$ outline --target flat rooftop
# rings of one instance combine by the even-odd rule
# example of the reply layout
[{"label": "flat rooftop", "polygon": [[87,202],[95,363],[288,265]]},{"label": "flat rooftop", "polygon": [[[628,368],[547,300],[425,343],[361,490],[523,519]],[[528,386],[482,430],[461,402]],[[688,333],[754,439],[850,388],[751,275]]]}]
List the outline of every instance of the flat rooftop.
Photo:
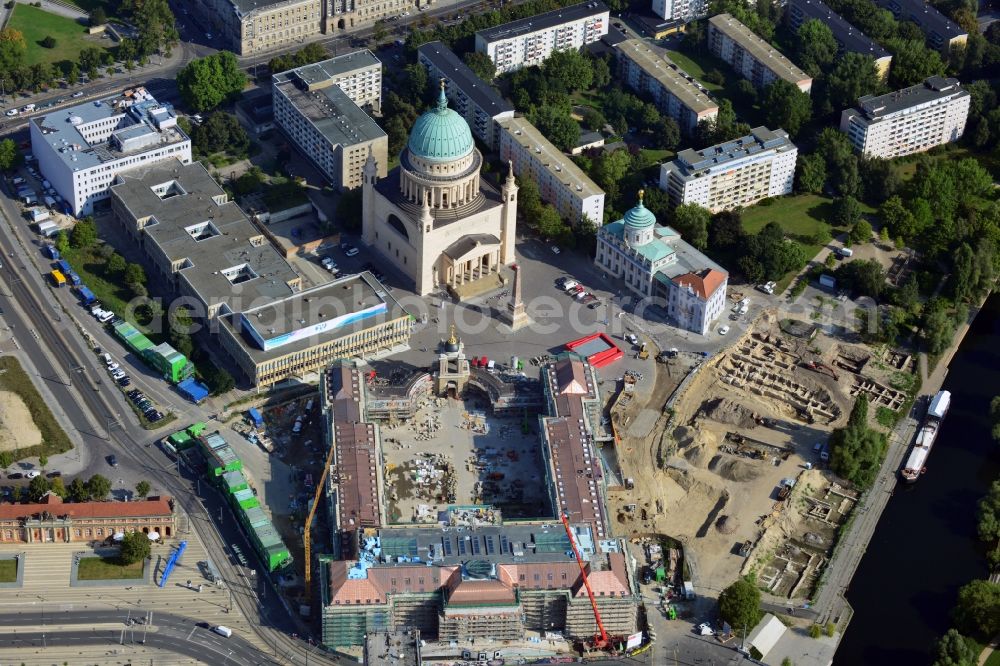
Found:
[{"label": "flat rooftop", "polygon": [[834,37],[842,46],[845,51],[862,53],[870,56],[877,60],[891,56],[889,52],[819,0],[789,0],[788,7],[798,8],[804,15],[804,20],[815,19],[819,20],[830,28]]},{"label": "flat rooftop", "polygon": [[318,89],[307,90],[300,87],[293,80],[275,84],[288,98],[298,111],[303,114],[332,145],[351,146],[371,141],[387,135],[364,110],[360,107],[338,86],[330,86]]},{"label": "flat rooftop", "polygon": [[143,228],[144,234],[173,265],[181,265],[177,272],[206,303],[225,301],[232,310],[240,310],[291,295],[299,276],[234,202],[227,201],[227,195],[199,161],[188,164],[164,161],[144,169],[120,174],[110,192],[138,219],[149,218]]},{"label": "flat rooftop", "polygon": [[890,11],[900,20],[908,20],[917,24],[925,32],[931,31],[948,40],[967,35],[967,32],[951,19],[944,15],[933,6],[924,0],[875,0],[875,4]]},{"label": "flat rooftop", "polygon": [[363,49],[314,63],[306,65],[272,75],[272,84],[277,85],[287,82],[298,81],[309,89],[330,85],[337,79],[354,72],[370,68],[381,68],[381,62],[369,49]]},{"label": "flat rooftop", "polygon": [[646,74],[655,79],[684,105],[696,114],[718,109],[718,104],[698,82],[672,62],[664,50],[640,39],[629,39],[616,46],[621,54],[638,65]]},{"label": "flat rooftop", "polygon": [[[171,105],[158,103],[154,97],[143,88],[137,87],[120,94],[81,104],[30,119],[30,123],[43,135],[43,140],[51,146],[65,165],[74,171],[91,168],[104,163],[147,152],[153,149],[190,140],[176,124]],[[125,139],[147,133],[157,134],[158,138],[153,145],[145,145],[129,150],[121,150],[109,138],[92,144],[82,133],[95,122],[117,118],[117,122],[113,127],[118,138]],[[174,121],[160,130],[153,121],[162,122],[166,120]]]},{"label": "flat rooftop", "polygon": [[863,115],[871,120],[876,120],[912,107],[948,97],[968,95],[969,93],[962,88],[958,79],[933,76],[918,84],[879,96],[864,96],[858,99],[858,106]]},{"label": "flat rooftop", "polygon": [[581,198],[604,194],[603,190],[594,183],[572,159],[557,148],[525,117],[516,117],[500,121],[499,125],[516,141],[522,146],[526,148],[535,160],[541,162],[549,172],[556,176],[565,186],[573,191],[575,195]]},{"label": "flat rooftop", "polygon": [[709,23],[736,43],[765,67],[781,78],[796,85],[804,81],[811,80],[811,77],[775,48],[739,21],[727,13],[723,13],[709,19]]},{"label": "flat rooftop", "polygon": [[336,280],[251,309],[219,316],[220,323],[230,328],[236,336],[244,341],[244,348],[253,360],[259,363],[273,357],[305,350],[315,345],[317,338],[338,338],[366,330],[374,326],[409,315],[388,291],[369,272],[349,275]]},{"label": "flat rooftop", "polygon": [[680,167],[684,175],[692,177],[699,176],[710,172],[714,169],[727,168],[727,163],[771,151],[784,151],[795,147],[784,130],[780,129],[774,131],[762,126],[753,129],[749,135],[698,150],[688,148],[679,152],[674,162]]},{"label": "flat rooftop", "polygon": [[419,56],[427,60],[470,99],[473,103],[491,116],[501,113],[514,111],[513,105],[508,102],[493,88],[476,75],[453,51],[440,41],[435,41],[421,45],[418,49]]},{"label": "flat rooftop", "polygon": [[488,42],[513,38],[540,31],[550,29],[563,24],[576,21],[609,12],[608,6],[598,0],[593,0],[554,10],[534,16],[514,21],[484,30],[479,31],[475,34]]}]

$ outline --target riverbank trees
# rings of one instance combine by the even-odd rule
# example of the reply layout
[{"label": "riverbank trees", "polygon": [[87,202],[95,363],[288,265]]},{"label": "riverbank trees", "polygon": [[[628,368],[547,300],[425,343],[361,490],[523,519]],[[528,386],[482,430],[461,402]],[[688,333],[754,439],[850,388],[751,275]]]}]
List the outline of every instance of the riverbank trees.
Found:
[{"label": "riverbank trees", "polygon": [[830,439],[831,455],[831,470],[861,488],[866,488],[874,482],[887,449],[887,439],[885,434],[868,427],[868,398],[863,394],[858,394],[847,425],[834,431]]}]

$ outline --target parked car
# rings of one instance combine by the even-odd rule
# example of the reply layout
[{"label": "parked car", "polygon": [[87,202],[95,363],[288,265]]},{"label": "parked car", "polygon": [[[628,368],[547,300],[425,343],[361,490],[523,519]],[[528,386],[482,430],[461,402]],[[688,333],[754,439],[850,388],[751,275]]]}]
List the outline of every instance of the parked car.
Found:
[{"label": "parked car", "polygon": [[554,254],[559,255],[561,252],[560,248],[557,246],[553,245],[550,249]]},{"label": "parked car", "polygon": [[115,455],[111,454],[112,455],[107,456],[107,462],[113,467],[117,467],[118,465],[117,459]]},{"label": "parked car", "polygon": [[8,117],[12,117],[18,115],[19,113],[18,109],[14,108],[7,110],[6,114]]},{"label": "parked car", "polygon": [[49,478],[55,478],[63,476],[61,471],[51,471],[53,472],[49,472],[46,476]]},{"label": "parked car", "polygon": [[19,472],[12,472],[7,475],[8,480],[9,479],[18,479],[25,478],[23,474]]},{"label": "parked car", "polygon": [[83,91],[79,91],[72,94],[73,99],[74,98],[78,98],[83,96],[84,94],[84,92]]},{"label": "parked car", "polygon": [[725,325],[721,327],[720,326],[719,331],[718,331],[720,335],[727,335],[730,329],[729,325]]},{"label": "parked car", "polygon": [[25,478],[29,479],[33,479],[40,476],[41,474],[42,473],[36,470],[31,470],[25,473]]},{"label": "parked car", "polygon": [[625,335],[625,340],[631,344],[636,346],[639,342],[639,338],[633,333],[629,333]]},{"label": "parked car", "polygon": [[353,246],[349,246],[343,251],[347,257],[353,257],[359,254],[359,249]]},{"label": "parked car", "polygon": [[759,287],[762,292],[769,294],[773,294],[777,283],[773,281],[769,281]]}]

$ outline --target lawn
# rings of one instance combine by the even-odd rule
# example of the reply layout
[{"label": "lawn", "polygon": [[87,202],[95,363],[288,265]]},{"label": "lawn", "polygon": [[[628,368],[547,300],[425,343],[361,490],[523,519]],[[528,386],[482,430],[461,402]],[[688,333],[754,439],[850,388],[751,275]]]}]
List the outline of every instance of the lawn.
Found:
[{"label": "lawn", "polygon": [[818,253],[822,246],[814,242],[814,237],[825,229],[833,233],[828,222],[833,216],[833,199],[813,194],[779,197],[769,205],[756,205],[743,211],[743,224],[746,231],[751,234],[756,233],[773,220],[779,224],[787,236],[801,243],[805,246],[810,257]]},{"label": "lawn", "polygon": [[[107,42],[98,36],[90,36],[85,26],[72,19],[60,16],[30,5],[18,3],[15,7],[7,26],[19,30],[24,36],[27,45],[26,64],[30,65],[41,62],[54,63],[67,60],[76,61],[81,50],[89,46],[104,47]],[[40,43],[47,35],[56,39],[56,45],[51,49],[43,47]]]},{"label": "lawn", "polygon": [[[710,55],[694,53],[683,53],[676,51],[668,50],[667,54],[670,59],[689,75],[693,77],[717,99],[728,99],[732,104],[738,119],[749,124],[754,127],[764,124],[764,115],[760,108],[748,102],[745,95],[739,92],[737,86],[740,79],[725,62]],[[724,74],[726,83],[722,85],[711,83],[705,80],[705,74],[713,69],[717,69]]]},{"label": "lawn", "polygon": [[19,449],[15,451],[19,459],[34,457],[43,454],[47,456],[72,450],[72,443],[53,415],[48,406],[16,358],[3,355],[0,359],[0,389],[16,394],[23,400],[29,411],[33,422],[40,432],[42,443],[34,447]]},{"label": "lawn", "polygon": [[17,560],[11,559],[0,560],[0,583],[8,583],[15,582],[17,578]]},{"label": "lawn", "polygon": [[[68,248],[62,257],[70,264],[86,286],[90,288],[105,309],[109,309],[122,317],[128,311],[126,305],[133,295],[130,289],[121,282],[112,282],[104,277],[104,268],[106,261],[97,251],[102,245],[96,244],[88,248]],[[134,325],[145,333],[147,330],[133,316],[129,319]]]},{"label": "lawn", "polygon": [[97,557],[80,558],[78,566],[78,580],[107,580],[130,579],[140,579],[143,575],[143,560],[130,565],[121,565],[116,560]]}]

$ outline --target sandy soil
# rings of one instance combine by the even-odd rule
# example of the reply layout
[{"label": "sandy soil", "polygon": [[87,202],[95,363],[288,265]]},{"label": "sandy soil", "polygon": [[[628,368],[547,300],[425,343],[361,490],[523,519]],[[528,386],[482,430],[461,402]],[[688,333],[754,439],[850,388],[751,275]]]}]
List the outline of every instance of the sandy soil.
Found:
[{"label": "sandy soil", "polygon": [[19,448],[23,449],[38,445],[42,440],[41,435],[34,423],[26,405],[19,395],[6,391],[0,391],[0,451],[12,451]]}]

